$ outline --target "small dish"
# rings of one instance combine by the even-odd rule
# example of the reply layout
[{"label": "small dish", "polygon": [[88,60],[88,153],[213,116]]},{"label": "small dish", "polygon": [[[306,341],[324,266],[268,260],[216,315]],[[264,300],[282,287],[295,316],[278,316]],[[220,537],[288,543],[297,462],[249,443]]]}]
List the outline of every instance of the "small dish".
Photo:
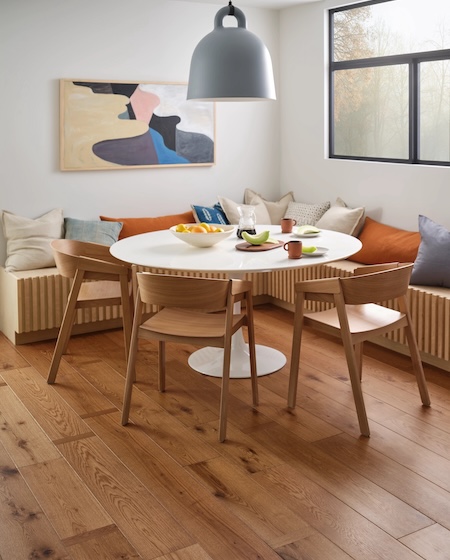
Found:
[{"label": "small dish", "polygon": [[316,237],[320,235],[320,232],[312,233],[307,233],[303,234],[301,233],[293,232],[292,235],[293,237],[302,238],[312,238]]},{"label": "small dish", "polygon": [[312,253],[304,252],[302,250],[302,257],[317,257],[322,256],[330,249],[323,247],[318,247],[315,249],[317,250]]}]

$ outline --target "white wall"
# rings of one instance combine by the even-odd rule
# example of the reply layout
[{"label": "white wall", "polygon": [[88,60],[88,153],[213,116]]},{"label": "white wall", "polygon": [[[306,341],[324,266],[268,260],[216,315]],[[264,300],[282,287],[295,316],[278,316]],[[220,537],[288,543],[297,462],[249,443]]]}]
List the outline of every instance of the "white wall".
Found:
[{"label": "white wall", "polygon": [[[201,38],[212,30],[217,6],[168,0],[79,0],[72,2],[53,0],[20,0],[2,3],[0,17],[0,67],[2,72],[0,146],[0,209],[34,218],[55,207],[63,208],[65,216],[94,220],[101,214],[112,216],[154,216],[188,210],[191,203],[209,204],[216,202],[218,194],[241,201],[244,188],[248,187],[267,195],[278,194],[279,166],[278,116],[279,102],[251,103],[221,103],[216,106],[216,165],[212,167],[63,172],[59,170],[59,78],[177,82],[187,82],[191,54]],[[271,52],[276,70],[278,57],[278,13],[268,10],[246,9],[247,28],[262,38]],[[0,237],[0,263],[5,259],[5,241]]]},{"label": "white wall", "polygon": [[333,201],[339,195],[350,205],[366,207],[368,215],[387,224],[418,231],[418,213],[422,214],[450,228],[450,167],[421,166],[336,160],[326,159],[326,58],[326,9],[349,2],[327,0],[282,10],[280,18],[281,142],[281,164],[280,191],[294,190],[297,200],[306,202]]}]

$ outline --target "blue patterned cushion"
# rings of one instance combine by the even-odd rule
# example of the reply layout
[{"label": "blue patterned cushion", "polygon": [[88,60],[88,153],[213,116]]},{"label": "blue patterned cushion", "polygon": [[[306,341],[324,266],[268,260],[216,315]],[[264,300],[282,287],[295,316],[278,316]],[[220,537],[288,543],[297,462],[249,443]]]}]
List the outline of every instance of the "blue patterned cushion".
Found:
[{"label": "blue patterned cushion", "polygon": [[213,207],[202,206],[198,205],[191,205],[196,222],[201,223],[212,223],[225,224],[225,225],[230,223],[227,218],[220,204],[216,203]]},{"label": "blue patterned cushion", "polygon": [[117,241],[123,224],[120,222],[112,222],[97,220],[88,221],[71,218],[65,218],[65,238],[81,241],[97,243],[110,246]]}]

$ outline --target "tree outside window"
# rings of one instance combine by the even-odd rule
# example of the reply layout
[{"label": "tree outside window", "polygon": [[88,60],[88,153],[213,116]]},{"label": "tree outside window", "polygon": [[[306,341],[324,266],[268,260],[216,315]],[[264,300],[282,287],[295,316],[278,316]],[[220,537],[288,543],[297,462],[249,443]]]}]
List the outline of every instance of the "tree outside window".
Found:
[{"label": "tree outside window", "polygon": [[341,158],[450,165],[450,1],[446,0],[376,0],[330,10],[330,157]]}]

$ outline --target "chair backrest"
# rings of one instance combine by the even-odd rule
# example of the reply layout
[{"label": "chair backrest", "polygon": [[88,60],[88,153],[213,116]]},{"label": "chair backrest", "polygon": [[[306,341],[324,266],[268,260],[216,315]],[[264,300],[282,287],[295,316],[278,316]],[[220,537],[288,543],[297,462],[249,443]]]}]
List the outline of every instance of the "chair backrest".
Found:
[{"label": "chair backrest", "polygon": [[390,268],[391,265],[387,265],[386,269],[364,274],[359,270],[357,275],[346,278],[340,278],[340,282],[343,298],[345,303],[355,305],[369,303],[378,303],[401,297],[406,295],[413,266],[412,262],[407,264],[398,265],[394,268]]},{"label": "chair backrest", "polygon": [[108,246],[100,244],[66,239],[56,239],[51,242],[51,246],[58,271],[61,275],[70,278],[74,278],[76,273],[79,268],[92,269],[98,268],[97,273],[90,272],[85,275],[86,278],[95,278],[100,279],[107,278],[107,274],[114,274],[112,269],[108,271],[108,267],[102,267],[102,263],[118,265],[124,268],[128,268],[131,276],[131,266],[126,263],[119,260],[112,256]]},{"label": "chair backrest", "polygon": [[141,302],[163,307],[188,308],[212,312],[226,309],[231,287],[231,280],[221,279],[214,279],[167,275],[144,272],[138,272],[137,277]]}]

